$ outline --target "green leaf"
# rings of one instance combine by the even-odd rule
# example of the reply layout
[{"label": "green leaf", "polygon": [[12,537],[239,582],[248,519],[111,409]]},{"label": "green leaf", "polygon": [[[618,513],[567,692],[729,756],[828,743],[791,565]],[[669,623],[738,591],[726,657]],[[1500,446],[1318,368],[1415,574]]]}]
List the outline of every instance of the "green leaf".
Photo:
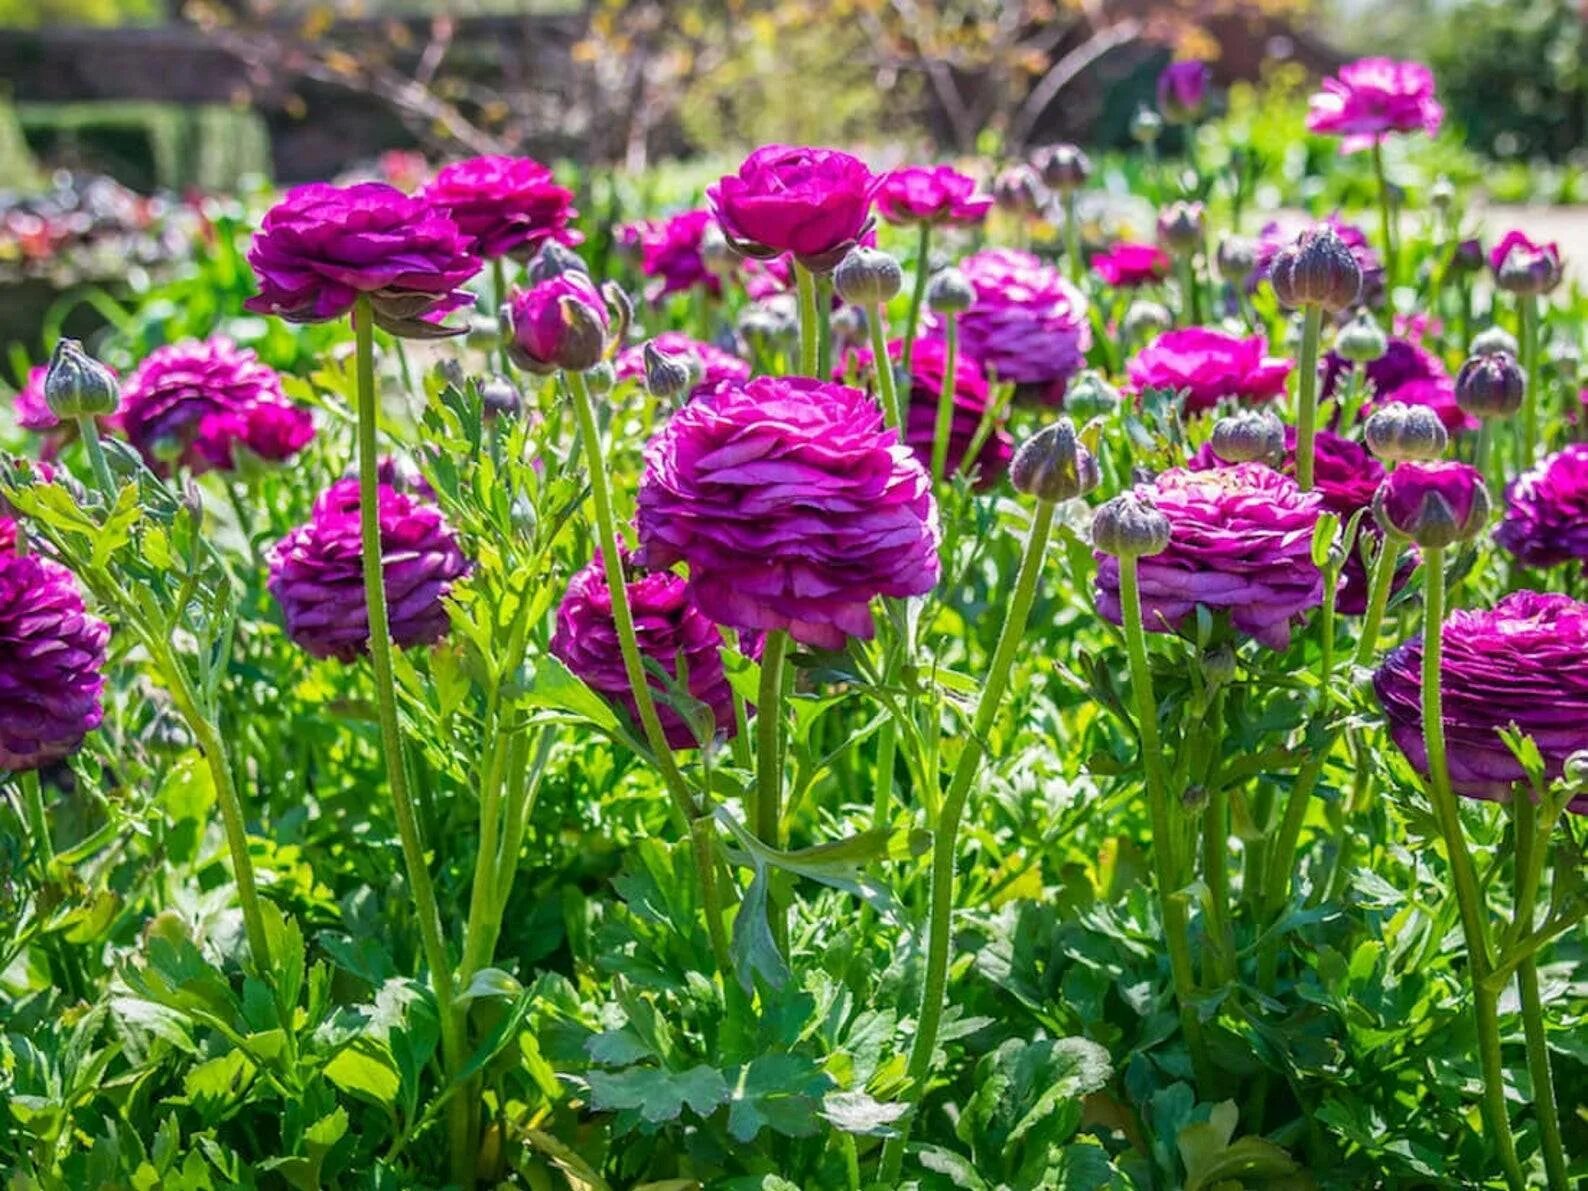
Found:
[{"label": "green leaf", "polygon": [[495,998],[512,999],[523,993],[523,986],[507,972],[494,967],[481,969],[474,974],[468,986],[457,997],[458,1003],[463,1004],[482,998]]},{"label": "green leaf", "polygon": [[823,1102],[822,1115],[840,1130],[857,1135],[877,1137],[891,1137],[897,1134],[891,1125],[908,1111],[908,1104],[893,1102],[887,1103],[879,1102],[863,1090],[830,1093]]},{"label": "green leaf", "polygon": [[793,1138],[811,1136],[818,1131],[818,1119],[824,1098],[832,1086],[832,1079],[804,1055],[771,1054],[758,1057],[739,1070],[733,1089],[728,1124],[729,1132],[741,1142],[751,1142],[764,1127]]},{"label": "green leaf", "polygon": [[680,1073],[654,1068],[632,1068],[612,1072],[592,1070],[585,1074],[591,1090],[591,1107],[598,1111],[638,1111],[645,1121],[656,1124],[677,1119],[686,1105],[698,1116],[706,1117],[728,1099],[729,1089],[721,1074],[713,1068],[700,1065]]},{"label": "green leaf", "polygon": [[395,1105],[401,1081],[395,1065],[389,1053],[371,1043],[365,1042],[341,1051],[326,1064],[323,1074],[344,1092],[372,1103],[388,1111]]}]

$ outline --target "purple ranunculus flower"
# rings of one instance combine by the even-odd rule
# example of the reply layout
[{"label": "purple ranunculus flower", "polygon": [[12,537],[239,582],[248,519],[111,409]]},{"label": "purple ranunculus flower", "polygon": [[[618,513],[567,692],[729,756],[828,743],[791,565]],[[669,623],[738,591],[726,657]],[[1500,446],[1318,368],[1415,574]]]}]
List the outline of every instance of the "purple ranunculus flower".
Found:
[{"label": "purple ranunculus flower", "polygon": [[1130,288],[1159,282],[1167,276],[1171,263],[1169,255],[1155,244],[1119,242],[1109,247],[1106,251],[1093,255],[1090,262],[1092,270],[1102,281],[1115,288]]},{"label": "purple ranunculus flower", "polygon": [[237,466],[236,448],[241,447],[266,460],[279,463],[300,451],[314,435],[311,413],[293,404],[284,395],[279,376],[251,351],[219,336],[206,340],[187,340],[155,349],[126,377],[118,421],[123,434],[157,471],[174,462],[193,471],[232,470]]},{"label": "purple ranunculus flower", "polygon": [[1267,356],[1265,336],[1243,337],[1203,327],[1190,327],[1164,332],[1134,356],[1127,365],[1127,376],[1137,392],[1153,389],[1184,391],[1188,417],[1214,408],[1221,400],[1233,399],[1250,404],[1265,403],[1283,395],[1293,363],[1288,359]]},{"label": "purple ranunculus flower", "polygon": [[[1170,520],[1171,536],[1164,552],[1141,557],[1138,565],[1144,624],[1147,631],[1174,632],[1202,605],[1217,613],[1228,613],[1233,627],[1274,649],[1286,648],[1293,624],[1323,600],[1323,577],[1311,558],[1311,539],[1324,502],[1319,492],[1303,493],[1294,481],[1262,463],[1247,463],[1210,470],[1170,469],[1136,490]],[[1099,613],[1115,624],[1121,623],[1118,558],[1099,552],[1096,596]]]},{"label": "purple ranunculus flower", "polygon": [[1367,149],[1390,133],[1423,131],[1433,136],[1442,124],[1444,109],[1435,97],[1435,84],[1432,72],[1420,63],[1376,57],[1363,59],[1344,65],[1335,77],[1324,79],[1321,90],[1310,98],[1306,124],[1309,132],[1343,137],[1342,151],[1351,153]]},{"label": "purple ranunculus flower", "polygon": [[674,293],[685,293],[699,286],[715,297],[721,293],[721,280],[708,269],[702,253],[703,236],[714,219],[708,210],[698,209],[683,212],[663,219],[641,221],[622,230],[631,235],[637,250],[641,272],[653,281],[646,288],[646,297],[654,302]]},{"label": "purple ranunculus flower", "polygon": [[550,168],[531,158],[500,155],[485,155],[452,163],[440,169],[423,190],[421,197],[449,216],[469,242],[468,251],[487,260],[508,256],[527,262],[548,240],[570,246],[581,243],[584,237],[570,225],[578,216],[571,191],[557,184]]},{"label": "purple ranunculus flower", "polygon": [[894,225],[943,224],[973,226],[984,221],[993,203],[992,195],[979,193],[975,179],[947,165],[903,167],[890,172],[882,178],[875,197],[877,211],[884,220]]},{"label": "purple ranunculus flower", "polygon": [[1462,537],[1488,514],[1489,504],[1481,473],[1469,464],[1452,460],[1432,462],[1405,462],[1388,473],[1375,498],[1374,511],[1382,527],[1417,540],[1432,528],[1437,534],[1447,517]]},{"label": "purple ranunculus flower", "polygon": [[[1364,419],[1378,407],[1394,402],[1427,406],[1435,410],[1448,431],[1453,434],[1476,426],[1477,422],[1456,403],[1454,380],[1438,357],[1413,340],[1391,335],[1384,355],[1364,366],[1364,376],[1373,391],[1360,412]],[[1335,395],[1353,365],[1334,351],[1324,356],[1320,396],[1325,399]]]},{"label": "purple ranunculus flower", "polygon": [[1545,568],[1576,562],[1588,568],[1588,443],[1575,443],[1544,459],[1512,481],[1506,490],[1506,508],[1495,534],[1496,541],[1526,566]]},{"label": "purple ranunculus flower", "polygon": [[[1092,338],[1085,297],[1057,270],[1028,253],[994,247],[967,257],[959,266],[977,294],[974,306],[958,316],[961,350],[992,372],[999,381],[1014,382],[1029,394],[1049,404],[1060,404],[1068,380],[1082,368]],[[931,324],[934,333],[943,333],[942,317],[934,315]]]},{"label": "purple ranunculus flower", "polygon": [[[681,331],[664,331],[651,341],[663,355],[682,357],[693,360],[699,369],[700,378],[691,393],[692,398],[724,382],[743,382],[750,379],[752,368],[748,361],[709,342],[697,340]],[[636,344],[619,353],[614,361],[614,372],[619,379],[645,379],[644,344]]]},{"label": "purple ranunculus flower", "polygon": [[0,557],[0,771],[31,771],[70,755],[102,720],[103,663],[110,627],[87,613],[75,577],[64,567],[35,555],[19,556],[9,551]]},{"label": "purple ranunculus flower", "polygon": [[[368,651],[369,625],[363,587],[358,483],[355,477],[338,480],[317,500],[309,521],[291,531],[271,549],[268,588],[281,607],[288,636],[313,656],[349,662]],[[382,483],[377,488],[383,572],[391,638],[401,648],[434,644],[446,634],[449,620],[444,598],[468,567],[455,536],[440,510],[425,500]]]},{"label": "purple ranunculus flower", "polygon": [[[606,332],[611,325],[605,301],[589,275],[576,269],[551,276],[526,288],[514,290],[509,296],[506,313],[511,339],[508,350],[517,365],[536,372],[550,372],[563,365],[574,336],[581,333],[581,328]],[[564,309],[564,303],[579,306],[587,315],[582,324],[571,322]]]},{"label": "purple ranunculus flower", "polygon": [[[925,469],[932,465],[937,408],[947,370],[946,344],[939,338],[929,336],[913,344],[905,432],[905,439]],[[974,360],[956,352],[954,392],[945,465],[949,475],[959,471],[988,407],[990,396],[984,374]],[[975,475],[979,489],[989,488],[1006,473],[1013,454],[1013,441],[1000,419],[985,439],[968,474]],[[860,376],[870,384],[875,366],[871,350],[861,347],[850,354]],[[889,357],[897,366],[903,355],[903,339],[895,339],[888,344]],[[841,366],[834,374],[845,372]]]},{"label": "purple ranunculus flower", "polygon": [[877,597],[921,595],[934,587],[939,574],[937,514],[929,477],[909,448],[885,427],[877,404],[861,390],[807,378],[760,377],[743,384],[728,383],[684,406],[648,444],[637,517],[644,564],[653,568],[687,562],[693,595],[702,612],[718,623],[744,630],[788,630],[800,643],[840,650],[848,637],[871,637],[874,628],[869,604]]},{"label": "purple ranunculus flower", "polygon": [[1156,87],[1158,111],[1169,124],[1180,124],[1195,120],[1205,108],[1211,81],[1211,72],[1207,63],[1197,60],[1183,60],[1170,63],[1158,76]]},{"label": "purple ranunculus flower", "polygon": [[331,320],[349,313],[360,293],[369,295],[376,322],[394,334],[417,337],[448,333],[433,320],[473,301],[460,286],[479,271],[480,261],[469,252],[470,242],[449,216],[421,198],[411,197],[384,183],[369,182],[346,187],[315,183],[294,188],[266,213],[248,254],[262,292],[244,302],[248,310],[305,323]]},{"label": "purple ranunculus flower", "polygon": [[[670,571],[638,571],[625,559],[626,586],[640,653],[677,679],[681,658],[691,696],[711,709],[717,731],[731,737],[735,731],[732,697],[719,650],[723,640],[718,626],[695,607],[686,580]],[[572,578],[558,611],[550,651],[593,690],[622,706],[633,724],[639,724],[638,710],[624,667],[603,560],[598,556]],[[648,678],[656,697],[656,708],[671,748],[694,748],[700,744],[683,716],[662,697],[667,688],[654,673]]]},{"label": "purple ranunculus flower", "polygon": [[838,150],[772,144],[751,152],[735,174],[725,176],[706,190],[709,206],[731,244],[744,255],[765,258],[791,253],[814,271],[829,271],[868,229],[871,202],[880,181],[860,159]]},{"label": "purple ranunculus flower", "polygon": [[[1476,799],[1508,800],[1515,784],[1527,780],[1525,771],[1500,734],[1512,726],[1535,742],[1543,759],[1547,779],[1558,778],[1569,755],[1588,747],[1588,632],[1588,606],[1565,595],[1522,590],[1507,595],[1491,610],[1453,610],[1442,627],[1441,689],[1449,775],[1455,792]],[[1391,738],[1418,771],[1427,774],[1421,707],[1422,636],[1418,635],[1390,651],[1374,676],[1374,689],[1387,720]],[[1579,796],[1571,802],[1571,810],[1588,814],[1588,796]]]},{"label": "purple ranunculus flower", "polygon": [[45,394],[44,382],[48,371],[48,364],[41,364],[30,368],[22,386],[16,393],[13,403],[13,415],[18,426],[23,429],[36,432],[51,431],[60,425],[60,419],[49,406]]}]

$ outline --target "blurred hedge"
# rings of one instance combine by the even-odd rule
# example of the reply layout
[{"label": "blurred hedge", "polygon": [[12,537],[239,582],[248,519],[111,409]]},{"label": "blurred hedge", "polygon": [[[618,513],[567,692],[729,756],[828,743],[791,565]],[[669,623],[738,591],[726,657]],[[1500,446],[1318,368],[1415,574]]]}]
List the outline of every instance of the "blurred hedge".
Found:
[{"label": "blurred hedge", "polygon": [[235,190],[242,179],[251,174],[269,176],[271,163],[268,131],[261,117],[255,112],[218,105],[182,105],[145,102],[18,105],[17,115],[31,151],[42,160],[107,173],[139,191],[197,189],[209,192]]}]

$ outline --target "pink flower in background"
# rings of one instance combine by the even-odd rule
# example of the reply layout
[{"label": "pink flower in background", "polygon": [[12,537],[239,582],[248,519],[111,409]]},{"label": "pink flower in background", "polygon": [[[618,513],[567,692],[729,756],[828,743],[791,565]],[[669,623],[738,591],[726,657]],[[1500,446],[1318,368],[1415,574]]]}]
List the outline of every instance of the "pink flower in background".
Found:
[{"label": "pink flower in background", "polygon": [[1588,443],[1575,443],[1544,459],[1512,481],[1505,491],[1507,506],[1495,534],[1496,541],[1526,566],[1547,568],[1575,561],[1588,568]]},{"label": "pink flower in background", "polygon": [[45,395],[44,382],[48,369],[47,363],[30,367],[23,385],[18,391],[13,402],[13,414],[19,428],[34,431],[45,431],[53,429],[60,424],[60,420],[49,406]]},{"label": "pink flower in background", "polygon": [[1158,282],[1167,276],[1171,262],[1167,253],[1154,244],[1118,242],[1102,253],[1094,254],[1091,259],[1091,268],[1106,284],[1116,287],[1134,287]]},{"label": "pink flower in background", "polygon": [[1358,60],[1342,67],[1336,76],[1323,80],[1322,89],[1310,98],[1306,125],[1310,132],[1343,137],[1342,150],[1350,154],[1370,147],[1389,133],[1423,131],[1433,136],[1442,124],[1444,110],[1435,97],[1435,83],[1431,70],[1420,63],[1377,57]]},{"label": "pink flower in background", "polygon": [[[1415,341],[1395,336],[1388,338],[1386,354],[1364,366],[1364,377],[1373,390],[1360,414],[1364,418],[1381,405],[1396,402],[1427,406],[1435,410],[1448,431],[1454,433],[1476,427],[1476,420],[1459,408],[1455,398],[1455,382],[1438,358]],[[1352,364],[1333,352],[1324,357],[1321,396],[1327,399],[1341,390]]]},{"label": "pink flower in background", "polygon": [[578,216],[571,191],[557,184],[550,168],[529,157],[486,155],[455,162],[443,167],[425,187],[422,197],[436,208],[448,214],[469,242],[470,253],[488,259],[509,256],[525,262],[548,240],[570,246],[580,244],[584,237],[570,225]]},{"label": "pink flower in background", "polygon": [[1160,73],[1156,83],[1157,107],[1166,122],[1173,124],[1185,123],[1197,118],[1206,106],[1211,80],[1211,72],[1207,63],[1197,60],[1174,61]]},{"label": "pink flower in background", "polygon": [[1260,334],[1245,338],[1202,327],[1191,327],[1165,332],[1141,350],[1127,365],[1127,376],[1138,393],[1150,389],[1184,390],[1186,415],[1202,413],[1228,398],[1250,404],[1270,401],[1283,394],[1293,361],[1266,355],[1266,339]]},{"label": "pink flower in background", "polygon": [[814,269],[830,270],[867,229],[872,199],[880,181],[860,159],[837,150],[772,144],[753,151],[735,174],[725,176],[706,190],[710,209],[735,249],[746,255],[768,257],[791,253]]},{"label": "pink flower in background", "polygon": [[884,220],[897,225],[948,223],[959,227],[982,223],[993,203],[992,195],[979,193],[975,179],[947,165],[902,167],[883,176],[876,193],[877,211]]},{"label": "pink flower in background", "polygon": [[707,269],[702,253],[702,242],[706,229],[713,221],[710,211],[700,209],[683,212],[665,219],[643,221],[622,229],[622,233],[632,238],[639,254],[639,266],[644,275],[654,281],[646,290],[648,300],[657,301],[673,293],[686,292],[698,286],[704,288],[715,297],[721,294],[720,279]]}]

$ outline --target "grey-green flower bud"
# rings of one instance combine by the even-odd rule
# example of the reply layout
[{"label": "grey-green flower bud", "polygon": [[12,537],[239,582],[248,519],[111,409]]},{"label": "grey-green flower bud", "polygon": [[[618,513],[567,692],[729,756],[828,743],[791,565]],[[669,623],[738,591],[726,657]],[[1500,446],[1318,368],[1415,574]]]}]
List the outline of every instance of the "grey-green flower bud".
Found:
[{"label": "grey-green flower bud", "polygon": [[1215,255],[1215,262],[1221,277],[1235,286],[1243,285],[1255,270],[1257,249],[1255,242],[1248,238],[1234,235],[1226,235],[1220,240]]},{"label": "grey-green flower bud", "polygon": [[1282,457],[1285,447],[1285,427],[1275,415],[1265,410],[1244,409],[1219,419],[1212,432],[1211,449],[1219,459],[1232,464],[1255,461],[1274,463]]},{"label": "grey-green flower bud", "polygon": [[1109,417],[1119,408],[1122,399],[1119,391],[1109,384],[1101,374],[1093,370],[1086,370],[1077,375],[1071,382],[1065,394],[1065,408],[1075,418],[1084,423],[1098,417]]},{"label": "grey-green flower bud", "polygon": [[902,270],[897,259],[890,254],[874,248],[857,245],[840,261],[834,273],[834,282],[837,293],[846,301],[867,308],[872,308],[886,303],[899,293],[903,282]]},{"label": "grey-green flower bud", "polygon": [[1205,225],[1205,209],[1202,203],[1177,200],[1159,214],[1157,225],[1158,240],[1172,252],[1181,256],[1195,252],[1202,244]]},{"label": "grey-green flower bud", "polygon": [[487,420],[496,417],[514,417],[522,410],[522,394],[516,385],[507,377],[500,375],[490,375],[481,382],[479,388],[484,414]]},{"label": "grey-green flower bud", "polygon": [[1143,106],[1138,109],[1131,121],[1130,130],[1132,137],[1139,143],[1146,145],[1157,141],[1162,133],[1164,123],[1162,117],[1153,109]]},{"label": "grey-green flower bud", "polygon": [[604,359],[584,371],[585,382],[592,396],[599,398],[608,395],[616,385],[615,371],[611,363]]},{"label": "grey-green flower bud", "polygon": [[1021,445],[1010,464],[1010,482],[1016,491],[1034,496],[1040,501],[1055,502],[1076,498],[1094,489],[1100,481],[1099,469],[1093,456],[1079,441],[1073,422],[1067,417],[1061,417],[1058,421],[1043,428]]},{"label": "grey-green flower bud", "polygon": [[1297,242],[1275,254],[1268,277],[1281,304],[1291,309],[1315,305],[1334,314],[1354,304],[1359,298],[1363,279],[1360,265],[1332,227],[1327,224],[1319,224],[1303,234]]},{"label": "grey-green flower bud", "polygon": [[1380,460],[1389,463],[1439,460],[1448,446],[1448,436],[1445,428],[1435,412],[1430,407],[1393,402],[1375,410],[1364,425],[1364,439],[1370,451]]},{"label": "grey-green flower bud", "polygon": [[1122,329],[1128,340],[1142,342],[1167,330],[1173,325],[1173,316],[1166,306],[1158,302],[1145,299],[1136,299],[1128,306],[1122,321]]},{"label": "grey-green flower bud", "polygon": [[119,385],[111,370],[88,355],[78,340],[64,338],[58,341],[47,370],[44,385],[46,401],[51,411],[62,420],[109,415],[117,410],[120,397]]},{"label": "grey-green flower bud", "polygon": [[682,400],[691,392],[696,382],[696,369],[689,357],[665,353],[657,347],[654,339],[646,342],[642,350],[645,386],[651,395],[662,401]]},{"label": "grey-green flower bud", "polygon": [[933,274],[929,280],[926,295],[926,301],[929,309],[940,314],[958,314],[970,309],[977,299],[974,288],[964,273],[956,267],[948,267]]},{"label": "grey-green flower bud", "polygon": [[571,271],[588,273],[588,267],[582,259],[570,249],[552,240],[547,240],[527,267],[528,283],[533,285]]},{"label": "grey-green flower bud", "polygon": [[1503,328],[1498,326],[1491,326],[1474,337],[1470,345],[1470,350],[1473,355],[1484,355],[1503,353],[1514,356],[1518,354],[1519,346],[1516,338]]},{"label": "grey-green flower bud", "polygon": [[1363,308],[1338,332],[1335,344],[1335,352],[1343,358],[1354,363],[1370,363],[1381,358],[1387,350],[1387,337],[1378,322]]},{"label": "grey-green flower bud", "polygon": [[1025,215],[1032,215],[1041,207],[1043,198],[1040,180],[1032,168],[1022,163],[1008,167],[998,174],[992,187],[994,199],[999,208],[1010,213]]},{"label": "grey-green flower bud", "polygon": [[1092,170],[1089,158],[1078,146],[1068,143],[1060,143],[1038,151],[1035,161],[1043,181],[1049,188],[1061,194],[1070,193],[1084,186],[1091,176]]},{"label": "grey-green flower bud", "polygon": [[1104,503],[1094,513],[1091,530],[1092,541],[1098,551],[1118,557],[1132,557],[1159,554],[1167,547],[1171,532],[1170,521],[1153,503],[1133,492],[1125,492]]}]

